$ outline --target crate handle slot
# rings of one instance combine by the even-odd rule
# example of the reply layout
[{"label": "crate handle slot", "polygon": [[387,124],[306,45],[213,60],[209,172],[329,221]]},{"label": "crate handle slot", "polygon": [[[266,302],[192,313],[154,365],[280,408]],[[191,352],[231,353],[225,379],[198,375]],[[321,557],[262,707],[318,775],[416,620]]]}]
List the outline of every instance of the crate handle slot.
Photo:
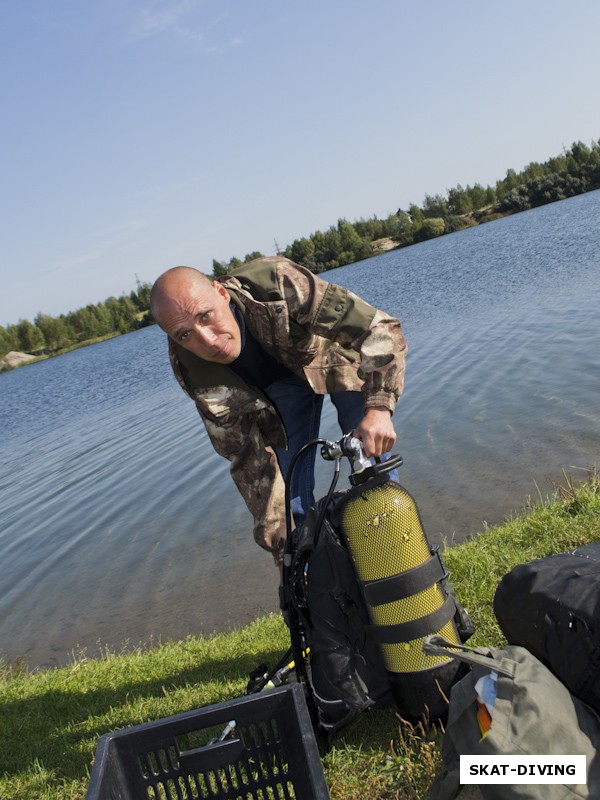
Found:
[{"label": "crate handle slot", "polygon": [[180,752],[180,763],[182,768],[187,772],[204,772],[209,769],[214,769],[230,763],[237,760],[245,750],[245,744],[240,735],[240,738],[231,739],[206,745]]}]

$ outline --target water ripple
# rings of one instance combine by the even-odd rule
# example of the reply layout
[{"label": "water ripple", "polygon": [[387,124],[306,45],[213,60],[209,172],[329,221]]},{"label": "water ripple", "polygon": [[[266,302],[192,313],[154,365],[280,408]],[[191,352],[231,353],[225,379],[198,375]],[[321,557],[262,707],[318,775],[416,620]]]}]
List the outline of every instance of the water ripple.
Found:
[{"label": "water ripple", "polygon": [[[175,637],[238,625],[277,607],[277,576],[270,559],[252,541],[250,518],[229,477],[227,462],[214,453],[194,407],[170,376],[163,333],[154,327],[0,375],[0,558],[0,649],[9,659],[24,654],[32,664],[64,664],[73,648]],[[528,494],[549,493],[565,466],[579,469],[598,461],[600,446],[600,406],[598,399],[600,308],[600,191],[332,271],[328,276],[402,318],[410,350],[405,394],[393,416],[404,461],[400,479],[417,499],[431,539],[459,540],[519,508]],[[318,493],[323,494],[331,475],[330,464],[317,463]],[[336,436],[333,408],[326,403],[321,433]]]}]

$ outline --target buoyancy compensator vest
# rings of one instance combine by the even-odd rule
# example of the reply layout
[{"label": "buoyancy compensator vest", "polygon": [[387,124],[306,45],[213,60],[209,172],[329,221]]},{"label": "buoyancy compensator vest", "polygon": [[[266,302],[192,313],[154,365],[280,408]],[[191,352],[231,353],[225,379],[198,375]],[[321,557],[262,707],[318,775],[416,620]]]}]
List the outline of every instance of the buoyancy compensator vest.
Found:
[{"label": "buoyancy compensator vest", "polygon": [[[401,716],[410,721],[445,718],[450,687],[463,673],[454,659],[424,655],[421,646],[426,636],[439,632],[451,642],[465,642],[474,631],[473,623],[452,592],[440,554],[428,544],[416,504],[408,492],[388,475],[391,470],[403,462],[399,455],[375,465],[363,457],[359,439],[347,436],[337,442],[320,441],[322,457],[336,461],[336,476],[327,497],[317,503],[296,535],[287,554],[282,605],[290,607],[290,629],[297,656],[302,663],[298,678],[305,681],[322,730],[331,734],[369,707],[395,701]],[[349,457],[354,471],[350,477],[351,489],[333,494],[341,456]],[[309,649],[311,655],[303,660],[301,653]]]},{"label": "buoyancy compensator vest", "polygon": [[[360,713],[375,705],[386,706],[393,702],[387,672],[381,651],[370,630],[370,619],[349,551],[330,519],[331,510],[343,495],[339,493],[321,500],[308,512],[306,520],[297,533],[290,575],[291,605],[290,626],[294,643],[294,633],[300,634],[301,642],[298,648],[310,654],[302,660],[306,671],[304,676],[320,729],[328,735],[333,734]],[[297,650],[294,658],[298,664]]]}]

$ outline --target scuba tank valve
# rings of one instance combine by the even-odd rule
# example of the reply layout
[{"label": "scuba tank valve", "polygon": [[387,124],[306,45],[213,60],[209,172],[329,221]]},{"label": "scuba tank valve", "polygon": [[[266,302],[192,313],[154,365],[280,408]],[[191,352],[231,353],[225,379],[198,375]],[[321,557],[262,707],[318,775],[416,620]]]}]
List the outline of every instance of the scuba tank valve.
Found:
[{"label": "scuba tank valve", "polygon": [[363,453],[361,440],[351,434],[347,434],[337,441],[326,441],[321,448],[321,454],[324,460],[334,460],[346,456],[350,461],[353,473],[360,473],[371,466],[371,461]]}]

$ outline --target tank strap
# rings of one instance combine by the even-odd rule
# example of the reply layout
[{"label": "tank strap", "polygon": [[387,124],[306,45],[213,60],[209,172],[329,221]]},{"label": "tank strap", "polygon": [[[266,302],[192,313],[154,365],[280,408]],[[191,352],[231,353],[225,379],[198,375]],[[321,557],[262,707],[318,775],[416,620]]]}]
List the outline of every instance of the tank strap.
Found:
[{"label": "tank strap", "polygon": [[440,608],[420,618],[393,625],[372,625],[368,626],[369,633],[373,636],[374,640],[381,644],[396,644],[409,641],[426,636],[438,631],[453,618],[456,610],[454,599],[450,594]]},{"label": "tank strap", "polygon": [[420,592],[447,578],[448,574],[442,561],[437,547],[428,559],[421,564],[397,574],[379,579],[361,582],[366,602],[373,607],[400,600]]}]

